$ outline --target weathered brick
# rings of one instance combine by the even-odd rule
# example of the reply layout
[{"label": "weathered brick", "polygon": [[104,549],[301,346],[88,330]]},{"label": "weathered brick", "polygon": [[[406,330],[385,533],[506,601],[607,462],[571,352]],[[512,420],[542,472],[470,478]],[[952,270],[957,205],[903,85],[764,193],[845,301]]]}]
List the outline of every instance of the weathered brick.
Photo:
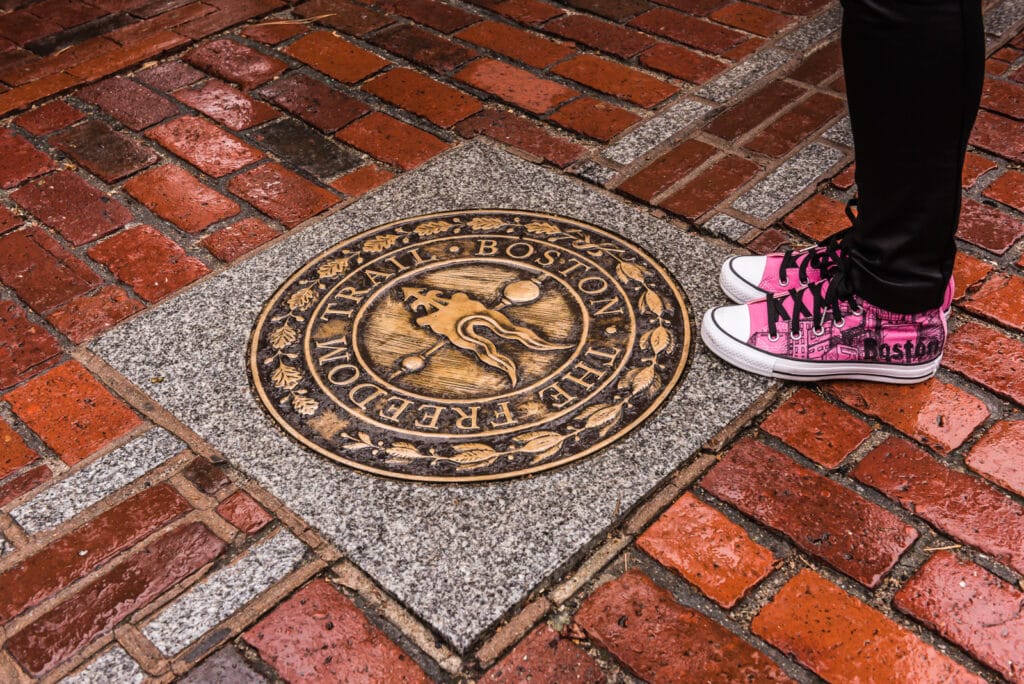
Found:
[{"label": "weathered brick", "polygon": [[404,58],[438,72],[445,73],[453,71],[476,57],[479,52],[455,43],[447,38],[435,35],[419,27],[408,25],[400,25],[377,33],[369,38],[370,42]]},{"label": "weathered brick", "polygon": [[186,254],[181,247],[162,234],[147,225],[138,225],[127,229],[89,249],[88,253],[90,257],[107,266],[117,278],[131,287],[137,295],[149,302],[154,302],[190,283],[210,271],[200,260]]},{"label": "weathered brick", "polygon": [[[1017,210],[1024,212],[1024,172],[1008,170],[987,187],[983,194],[990,198],[1012,207]],[[981,158],[991,166],[987,168],[994,168],[995,164],[982,157]]]},{"label": "weathered brick", "polygon": [[792,682],[772,660],[723,627],[696,611],[678,604],[669,592],[656,584],[640,570],[630,570],[617,579],[601,586],[584,602],[574,619],[594,641],[609,651],[640,678],[656,684],[687,681],[756,682]]},{"label": "weathered brick", "polygon": [[252,141],[273,155],[287,166],[301,170],[316,178],[324,179],[336,176],[357,166],[362,161],[362,157],[346,147],[340,145],[294,118],[285,118],[259,129],[251,135]]},{"label": "weathered brick", "polygon": [[326,31],[309,33],[283,50],[290,55],[329,76],[344,83],[355,83],[384,68],[388,62],[374,54],[357,46],[342,38]]},{"label": "weathered brick", "polygon": [[23,225],[24,219],[6,206],[0,205],[0,234],[7,232]]},{"label": "weathered brick", "polygon": [[1024,451],[1024,421],[1016,420],[1004,420],[994,424],[989,430],[971,449],[965,460],[967,466],[988,479],[1019,495],[1024,496],[1024,465],[1019,457]]},{"label": "weathered brick", "polygon": [[666,8],[655,8],[630,21],[629,25],[714,54],[721,54],[745,41],[744,34],[731,29]]},{"label": "weathered brick", "polygon": [[479,680],[480,684],[517,684],[521,682],[575,682],[579,684],[604,684],[606,677],[594,659],[570,640],[562,638],[546,624],[542,624],[531,632],[510,652],[498,662]]},{"label": "weathered brick", "polygon": [[812,132],[820,128],[845,109],[845,104],[841,99],[821,93],[814,93],[778,118],[743,145],[748,149],[770,156],[778,157],[788,154],[804,141]]},{"label": "weathered brick", "polygon": [[236,214],[240,211],[239,205],[200,182],[182,168],[168,164],[138,175],[123,186],[126,191],[159,216],[173,223],[183,231],[191,233],[199,232],[211,225]]},{"label": "weathered brick", "polygon": [[1020,122],[982,109],[978,114],[977,120],[970,139],[971,144],[1018,163],[1024,163],[1024,136],[1019,135]]},{"label": "weathered brick", "polygon": [[219,515],[236,527],[244,532],[251,534],[261,529],[273,519],[269,513],[245,492],[239,491],[227,498],[217,506],[216,510]]},{"label": "weathered brick", "polygon": [[44,614],[8,640],[7,645],[9,651],[29,673],[38,676],[55,667],[137,610],[145,606],[173,585],[191,575],[216,558],[226,545],[199,522],[176,529],[113,568],[73,597]]},{"label": "weathered brick", "polygon": [[294,74],[277,80],[262,89],[260,93],[264,97],[324,132],[333,132],[370,111],[369,107],[362,102],[331,88],[322,82],[302,74]]},{"label": "weathered brick", "polygon": [[495,4],[490,9],[519,23],[531,25],[541,24],[563,14],[564,10],[538,0],[504,0]]},{"label": "weathered brick", "polygon": [[950,469],[912,443],[894,437],[888,439],[869,453],[850,473],[856,479],[878,490],[947,534],[990,555],[1020,572],[1024,569],[1024,507],[980,479]]},{"label": "weathered brick", "polygon": [[248,26],[241,31],[241,35],[264,44],[273,46],[305,33],[307,29],[302,24],[276,23],[267,23],[265,24],[257,24]]},{"label": "weathered brick", "polygon": [[0,485],[0,506],[4,506],[27,493],[51,479],[52,473],[49,467],[45,465],[40,465],[7,480]]},{"label": "weathered brick", "polygon": [[796,14],[805,15],[810,14],[821,8],[827,4],[828,0],[761,0],[761,4],[774,9],[790,14]]},{"label": "weathered brick", "polygon": [[245,641],[258,650],[262,658],[289,681],[323,681],[329,679],[344,681],[356,679],[386,682],[426,682],[430,681],[416,663],[366,618],[353,602],[323,580],[314,580],[276,608],[252,628],[243,634]]},{"label": "weathered brick", "polygon": [[761,429],[777,437],[809,459],[827,468],[835,468],[851,453],[871,435],[872,429],[867,423],[826,401],[809,390],[801,389],[762,422]]},{"label": "weathered brick", "polygon": [[183,62],[177,61],[168,61],[156,66],[151,67],[138,72],[134,75],[135,79],[158,90],[169,92],[196,82],[204,77],[203,73]]},{"label": "weathered brick", "polygon": [[62,100],[54,100],[31,110],[15,118],[15,123],[33,135],[43,135],[68,126],[80,120],[85,116],[81,111]]},{"label": "weathered brick", "polygon": [[230,262],[235,260],[259,246],[279,236],[279,232],[268,226],[264,222],[254,218],[248,218],[216,231],[199,242],[221,261]]},{"label": "weathered brick", "polygon": [[955,281],[954,294],[954,301],[959,301],[971,289],[984,279],[993,269],[993,265],[964,253],[958,251],[955,258],[953,276]]},{"label": "weathered brick", "polygon": [[850,164],[838,174],[830,180],[830,184],[834,187],[843,190],[847,190],[855,184],[855,175],[856,169],[855,164]]},{"label": "weathered brick", "polygon": [[991,110],[1018,120],[1024,119],[1024,86],[1004,80],[986,78],[983,89],[981,107]]},{"label": "weathered brick", "polygon": [[696,84],[703,84],[727,68],[727,64],[687,48],[681,46],[665,43],[659,43],[639,56],[639,62],[644,66]]},{"label": "weathered brick", "polygon": [[980,684],[984,681],[923,641],[913,633],[852,596],[811,570],[803,569],[785,585],[751,623],[751,630],[782,651],[793,655],[803,664],[827,681],[870,681],[912,684],[919,682],[973,682]]},{"label": "weathered brick", "polygon": [[785,534],[801,549],[869,587],[875,587],[917,538],[918,532],[890,512],[837,483],[813,471],[798,465],[788,457],[760,443],[747,439],[730,449],[702,480],[701,485],[713,495],[736,507],[762,524]]},{"label": "weathered brick", "polygon": [[4,572],[0,577],[0,621],[7,621],[85,576],[122,551],[131,547],[152,533],[192,508],[170,485],[161,484],[144,491],[108,510]]},{"label": "weathered brick", "polygon": [[538,77],[527,71],[496,60],[484,58],[474,62],[457,73],[455,78],[469,85],[489,93],[509,103],[535,114],[542,114],[573,98],[577,95],[576,91],[559,83]]},{"label": "weathered brick", "polygon": [[996,254],[1004,254],[1024,233],[1024,223],[1015,219],[1003,212],[965,197],[962,206],[959,226],[956,236]]},{"label": "weathered brick", "polygon": [[745,531],[718,511],[687,492],[657,519],[637,540],[637,546],[661,563],[677,572],[715,602],[727,609],[732,608],[747,592],[771,573],[774,565],[774,557],[771,551],[751,540]]},{"label": "weathered brick", "polygon": [[991,327],[971,322],[959,327],[948,339],[945,347],[943,365],[986,387],[990,390],[1024,405],[1024,344],[1005,335]]},{"label": "weathered brick", "polygon": [[563,127],[606,143],[627,128],[639,121],[640,117],[627,110],[593,98],[581,97],[565,105],[551,115],[550,119]]},{"label": "weathered brick", "polygon": [[578,9],[582,9],[619,22],[636,15],[651,8],[651,3],[646,0],[567,0],[566,4]]},{"label": "weathered brick", "polygon": [[562,168],[567,166],[585,154],[585,148],[568,139],[555,135],[530,119],[502,110],[485,110],[485,111],[459,124],[455,130],[464,137],[471,137],[482,134],[500,142],[517,147],[531,154],[541,157]]},{"label": "weathered brick", "polygon": [[137,64],[187,43],[188,39],[178,33],[169,31],[163,31],[143,37],[139,41],[122,46],[69,68],[68,73],[86,82],[100,79]]},{"label": "weathered brick", "polygon": [[0,188],[12,188],[26,180],[43,174],[55,168],[55,162],[46,154],[38,150],[22,137],[14,133],[9,128],[0,128],[0,147],[5,153],[0,157]]},{"label": "weathered brick", "polygon": [[834,41],[819,49],[808,57],[789,74],[790,78],[814,85],[822,85],[842,69],[842,59],[839,41]]},{"label": "weathered brick", "polygon": [[338,132],[337,138],[363,151],[380,160],[407,170],[414,168],[441,152],[448,147],[447,143],[433,135],[379,112],[374,112],[351,124]]},{"label": "weathered brick", "polygon": [[139,131],[176,114],[178,110],[171,102],[149,89],[127,78],[117,77],[80,89],[76,94],[79,98],[96,105],[129,128],[135,131]]},{"label": "weathered brick", "polygon": [[183,470],[182,474],[203,493],[209,495],[215,494],[221,489],[229,484],[230,480],[224,470],[202,457],[197,457]]},{"label": "weathered brick", "polygon": [[456,36],[462,40],[475,44],[537,68],[544,68],[576,52],[571,45],[560,43],[510,25],[492,21],[482,21],[459,32]]},{"label": "weathered brick", "polygon": [[46,318],[55,328],[66,336],[75,344],[80,344],[89,340],[112,327],[130,315],[144,308],[142,304],[130,296],[125,290],[115,285],[107,285],[96,291],[74,297],[56,309],[47,314]]},{"label": "weathered brick", "polygon": [[802,90],[797,86],[784,81],[773,81],[756,92],[714,118],[705,128],[707,132],[727,140],[734,140],[777,113],[802,94]]},{"label": "weathered brick", "polygon": [[1024,302],[1024,278],[1006,273],[997,273],[988,278],[978,291],[962,303],[964,308],[979,315],[993,320],[1007,327],[1024,331],[1024,311],[1021,307],[1021,302]]},{"label": "weathered brick", "polygon": [[824,195],[814,195],[786,217],[784,221],[787,226],[818,242],[822,242],[833,235],[851,226],[849,219],[845,214],[845,204]]},{"label": "weathered brick", "polygon": [[350,2],[346,0],[312,0],[297,6],[294,10],[295,14],[301,17],[312,18],[316,17],[318,23],[326,25],[353,36],[361,36],[386,26],[394,22],[393,18],[375,11],[356,2]]},{"label": "weathered brick", "polygon": [[373,94],[382,99],[418,115],[439,126],[447,128],[481,110],[481,105],[479,101],[463,92],[410,69],[396,67],[363,84],[362,89]]},{"label": "weathered brick", "polygon": [[83,79],[77,76],[65,73],[58,73],[9,90],[0,94],[0,116],[22,109],[57,93],[82,83]]},{"label": "weathered brick", "polygon": [[[61,351],[58,343],[46,330],[30,321],[23,310],[13,302],[0,299],[0,389],[6,389],[27,379],[56,363]],[[11,471],[0,466],[0,478]],[[17,461],[19,452],[15,450],[12,457]],[[0,456],[0,463],[4,462],[4,456]],[[4,247],[0,241],[0,251]]]},{"label": "weathered brick", "polygon": [[69,361],[29,381],[6,395],[6,399],[17,416],[69,465],[76,463],[108,445],[136,428],[142,421],[127,405],[113,395],[76,361]]},{"label": "weathered brick", "polygon": [[395,174],[388,170],[369,163],[351,172],[331,183],[332,187],[341,192],[352,197],[357,197],[375,188],[393,178]]},{"label": "weathered brick", "polygon": [[732,155],[727,155],[713,164],[659,204],[663,208],[689,219],[695,219],[713,208],[750,180],[760,171],[760,167],[752,161]]},{"label": "weathered brick", "polygon": [[545,31],[619,57],[629,59],[655,45],[656,41],[648,35],[632,29],[585,15],[575,14],[563,16],[545,24]]},{"label": "weathered brick", "polygon": [[746,245],[749,250],[756,254],[762,255],[794,248],[788,235],[774,228],[770,228],[763,231],[753,239]]},{"label": "weathered brick", "polygon": [[229,183],[229,189],[235,194],[247,200],[261,211],[278,220],[287,227],[292,227],[313,216],[322,212],[337,202],[338,198],[331,192],[305,179],[277,163],[268,163],[234,177]]},{"label": "weathered brick", "polygon": [[181,157],[206,173],[214,177],[221,177],[234,172],[262,158],[263,154],[258,150],[201,117],[184,116],[150,129],[147,135],[175,154]]},{"label": "weathered brick", "polygon": [[154,151],[122,133],[115,131],[103,121],[89,120],[79,125],[56,134],[50,138],[51,144],[70,156],[77,162],[107,183],[113,183],[129,176],[155,163],[159,158]]},{"label": "weathered brick", "polygon": [[711,13],[709,18],[726,25],[766,37],[771,36],[789,27],[793,22],[792,18],[759,6],[744,2],[734,2]]},{"label": "weathered brick", "polygon": [[209,117],[235,131],[247,129],[270,121],[278,117],[279,113],[267,104],[256,100],[235,88],[223,82],[212,79],[194,88],[177,90],[174,95],[179,101],[203,113]]},{"label": "weathered brick", "polygon": [[[0,418],[0,479],[4,478],[22,467],[31,463],[37,459],[38,455],[28,447],[18,433],[4,420]],[[0,322],[5,312],[7,302],[0,302]]]},{"label": "weathered brick", "polygon": [[100,278],[83,262],[37,226],[0,236],[0,281],[18,293],[22,300],[38,313],[43,314],[61,305],[73,297],[86,292],[101,282]]},{"label": "weathered brick", "polygon": [[285,4],[279,0],[205,0],[207,4],[215,6],[217,11],[189,22],[176,28],[177,31],[191,39],[198,39],[218,32],[241,23],[250,18],[268,13],[280,8]]},{"label": "weathered brick", "polygon": [[480,18],[472,13],[436,0],[378,0],[376,5],[387,12],[400,15],[411,20],[415,23],[427,26],[443,33],[451,33],[477,22]]},{"label": "weathered brick", "polygon": [[61,27],[57,24],[44,21],[25,10],[19,10],[5,14],[3,22],[0,26],[0,36],[20,45],[60,32]]},{"label": "weathered brick", "polygon": [[678,89],[662,80],[635,69],[595,55],[582,55],[561,63],[552,68],[553,72],[610,95],[644,107],[652,107],[677,93]]},{"label": "weathered brick", "polygon": [[660,157],[618,186],[618,190],[645,201],[651,201],[654,197],[680,180],[715,154],[716,148],[697,140],[690,139],[684,141]]},{"label": "weathered brick", "polygon": [[1024,601],[1024,593],[975,564],[958,559],[954,554],[943,550],[931,557],[893,598],[894,605],[938,632],[1014,682],[1024,682],[1024,620],[1020,608]]},{"label": "weathered brick", "polygon": [[270,80],[288,68],[287,64],[281,60],[264,54],[253,48],[225,38],[212,41],[191,50],[183,58],[194,66],[218,77],[237,84],[247,90],[254,88]]}]

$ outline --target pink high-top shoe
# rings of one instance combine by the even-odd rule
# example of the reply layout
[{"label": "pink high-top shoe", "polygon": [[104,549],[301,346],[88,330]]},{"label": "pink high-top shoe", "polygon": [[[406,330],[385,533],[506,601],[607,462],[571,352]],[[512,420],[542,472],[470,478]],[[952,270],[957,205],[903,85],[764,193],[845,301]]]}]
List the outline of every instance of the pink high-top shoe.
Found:
[{"label": "pink high-top shoe", "polygon": [[832,236],[825,242],[799,250],[789,250],[761,256],[756,255],[732,256],[723,263],[720,274],[720,285],[724,293],[734,302],[743,303],[763,298],[767,295],[784,293],[793,288],[800,288],[825,279],[839,262],[842,240],[846,230]]}]

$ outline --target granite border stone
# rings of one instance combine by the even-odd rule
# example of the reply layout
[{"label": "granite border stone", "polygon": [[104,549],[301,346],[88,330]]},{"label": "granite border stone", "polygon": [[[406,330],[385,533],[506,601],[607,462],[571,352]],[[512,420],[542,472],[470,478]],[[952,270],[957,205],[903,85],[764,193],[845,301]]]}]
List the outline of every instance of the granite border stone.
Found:
[{"label": "granite border stone", "polygon": [[85,668],[63,679],[63,684],[141,684],[145,679],[146,675],[138,663],[125,651],[119,646],[115,646],[96,658]]},{"label": "granite border stone", "polygon": [[644,155],[656,146],[669,139],[706,117],[714,108],[710,105],[693,99],[683,99],[674,103],[653,117],[634,128],[613,144],[604,149],[603,156],[607,159],[626,166]]},{"label": "granite border stone", "polygon": [[845,156],[838,149],[817,143],[812,143],[782,164],[774,171],[737,198],[732,207],[737,210],[758,218],[766,219],[772,216],[803,191],[812,183],[837,164]]}]

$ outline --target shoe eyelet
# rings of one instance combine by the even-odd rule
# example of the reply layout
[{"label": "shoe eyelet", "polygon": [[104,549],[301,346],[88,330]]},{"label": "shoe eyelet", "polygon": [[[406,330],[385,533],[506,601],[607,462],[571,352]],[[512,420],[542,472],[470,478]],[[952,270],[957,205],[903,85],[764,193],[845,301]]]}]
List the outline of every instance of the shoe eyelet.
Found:
[{"label": "shoe eyelet", "polygon": [[779,282],[778,280],[780,286],[784,287],[788,287],[789,283],[789,282],[788,278],[781,278],[780,276]]},{"label": "shoe eyelet", "polygon": [[845,327],[846,323],[845,318],[841,318],[837,320],[835,318],[833,321],[833,326],[840,329]]},{"label": "shoe eyelet", "polygon": [[804,279],[800,279],[800,281],[799,282],[802,287],[805,287],[809,285],[808,281]]},{"label": "shoe eyelet", "polygon": [[811,330],[815,336],[820,337],[824,335],[825,331],[823,327],[815,327]]},{"label": "shoe eyelet", "polygon": [[790,339],[795,341],[801,339],[803,335],[802,336],[802,332],[800,332],[794,335],[791,331],[789,334]]},{"label": "shoe eyelet", "polygon": [[773,335],[769,334],[767,339],[771,342],[775,342],[779,340],[781,336],[777,334],[773,336]]},{"label": "shoe eyelet", "polygon": [[858,304],[856,308],[851,308],[850,310],[850,314],[855,315],[862,315],[864,312],[863,308],[859,305]]}]

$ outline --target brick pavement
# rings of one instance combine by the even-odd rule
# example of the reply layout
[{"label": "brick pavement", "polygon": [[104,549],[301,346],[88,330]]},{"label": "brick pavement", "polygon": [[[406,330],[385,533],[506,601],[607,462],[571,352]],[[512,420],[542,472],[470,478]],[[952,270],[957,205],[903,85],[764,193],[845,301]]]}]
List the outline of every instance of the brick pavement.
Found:
[{"label": "brick pavement", "polygon": [[272,496],[224,464],[215,451],[86,350],[85,342],[230,263],[472,137],[485,136],[528,158],[603,187],[689,231],[759,253],[826,237],[845,226],[843,203],[854,194],[834,5],[822,0],[571,0],[560,4],[541,0],[0,0],[0,489],[0,680],[182,681],[523,681],[851,680],[1024,682],[1024,465],[1024,171],[1024,5],[1015,0],[990,3],[988,78],[965,174],[953,332],[939,377],[913,388],[837,383],[772,390],[743,421],[728,428],[573,567],[552,579],[467,652],[459,654]]}]

